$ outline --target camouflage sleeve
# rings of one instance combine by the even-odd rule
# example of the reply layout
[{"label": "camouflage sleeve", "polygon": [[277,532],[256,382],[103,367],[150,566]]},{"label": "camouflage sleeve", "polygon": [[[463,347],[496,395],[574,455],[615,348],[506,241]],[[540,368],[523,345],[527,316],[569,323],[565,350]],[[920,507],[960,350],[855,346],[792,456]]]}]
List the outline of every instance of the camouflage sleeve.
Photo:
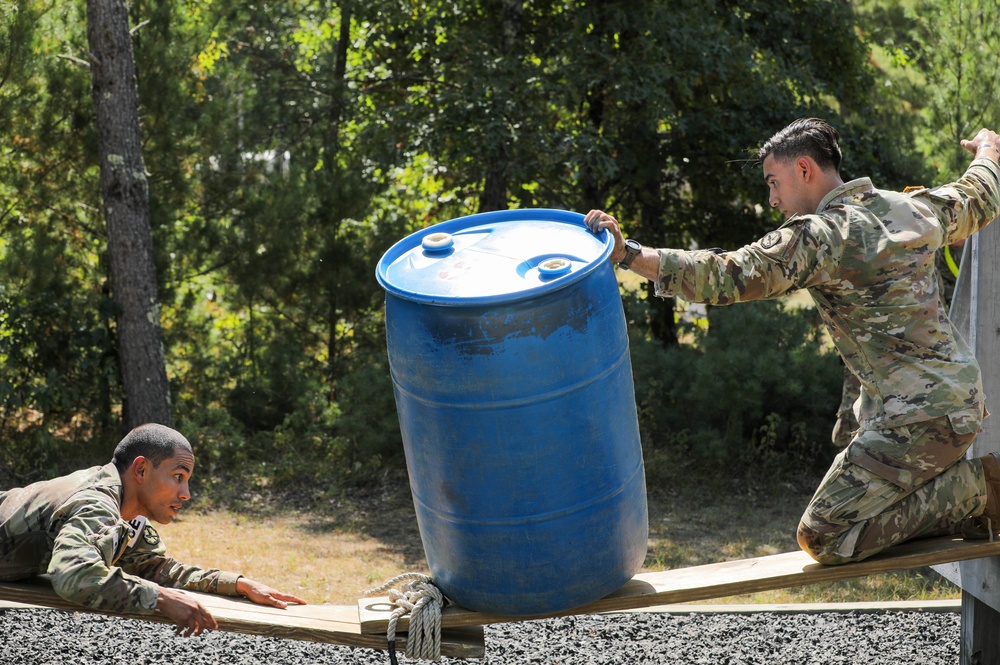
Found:
[{"label": "camouflage sleeve", "polygon": [[237,596],[236,584],[241,575],[216,569],[203,569],[196,566],[183,564],[165,554],[166,549],[159,535],[153,527],[147,524],[138,538],[135,545],[127,550],[118,564],[128,572],[162,586],[232,596]]},{"label": "camouflage sleeve", "polygon": [[772,231],[756,242],[731,252],[691,251],[659,249],[660,262],[655,294],[662,297],[677,295],[690,302],[724,305],[751,300],[773,298],[822,282],[827,279],[843,248],[843,238],[834,224],[815,214],[793,218],[778,230]]},{"label": "camouflage sleeve", "polygon": [[156,585],[128,574],[113,564],[128,540],[128,527],[120,518],[116,505],[100,493],[80,493],[74,497],[73,504],[64,507],[69,517],[55,537],[52,556],[47,571],[51,576],[54,590],[65,599],[98,610],[119,613],[152,613],[155,607],[159,591]]},{"label": "camouflage sleeve", "polygon": [[917,190],[910,195],[915,199],[921,200],[931,207],[937,217],[944,222],[947,235],[946,245],[969,237],[993,221],[1000,213],[1000,167],[990,159],[980,158],[973,161],[966,173],[957,182],[932,189]]}]

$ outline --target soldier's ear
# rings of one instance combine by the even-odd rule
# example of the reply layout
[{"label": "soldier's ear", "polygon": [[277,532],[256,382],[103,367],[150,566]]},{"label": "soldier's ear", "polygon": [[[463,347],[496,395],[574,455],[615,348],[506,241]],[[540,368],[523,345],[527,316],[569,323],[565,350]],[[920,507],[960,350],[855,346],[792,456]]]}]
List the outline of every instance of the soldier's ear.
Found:
[{"label": "soldier's ear", "polygon": [[801,157],[796,160],[796,170],[801,172],[803,181],[808,182],[812,174],[813,166],[809,159]]},{"label": "soldier's ear", "polygon": [[142,456],[137,456],[133,461],[130,470],[134,479],[141,484],[144,480],[149,467],[149,460]]}]

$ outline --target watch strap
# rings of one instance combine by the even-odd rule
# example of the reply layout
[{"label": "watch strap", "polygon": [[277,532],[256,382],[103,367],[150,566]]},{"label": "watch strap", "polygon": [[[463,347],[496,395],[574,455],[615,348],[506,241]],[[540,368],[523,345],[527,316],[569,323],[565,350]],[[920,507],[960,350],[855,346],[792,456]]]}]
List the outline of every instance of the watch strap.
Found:
[{"label": "watch strap", "polygon": [[627,240],[625,243],[626,256],[618,263],[619,268],[626,270],[630,269],[630,267],[636,256],[641,252],[642,247],[636,240]]}]

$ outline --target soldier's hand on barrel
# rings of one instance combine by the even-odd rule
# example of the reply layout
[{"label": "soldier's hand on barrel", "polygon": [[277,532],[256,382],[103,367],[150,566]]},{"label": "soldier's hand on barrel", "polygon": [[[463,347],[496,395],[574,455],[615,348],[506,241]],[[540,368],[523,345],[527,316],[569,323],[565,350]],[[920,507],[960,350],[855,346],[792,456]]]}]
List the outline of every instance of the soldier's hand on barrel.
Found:
[{"label": "soldier's hand on barrel", "polygon": [[307,604],[305,600],[293,595],[282,592],[267,585],[242,577],[238,581],[236,587],[237,593],[258,604],[269,605],[283,609],[287,607],[288,603],[294,603],[302,605]]},{"label": "soldier's hand on barrel", "polygon": [[625,253],[624,246],[624,238],[619,223],[615,218],[600,210],[591,210],[585,217],[584,222],[591,231],[595,233],[600,233],[600,231],[606,229],[611,233],[614,240],[614,246],[610,258],[614,261],[620,260]]},{"label": "soldier's hand on barrel", "polygon": [[613,234],[616,231],[620,232],[618,221],[613,217],[603,211],[594,209],[589,211],[585,217],[584,222],[592,232],[596,234],[605,228],[609,229]]}]

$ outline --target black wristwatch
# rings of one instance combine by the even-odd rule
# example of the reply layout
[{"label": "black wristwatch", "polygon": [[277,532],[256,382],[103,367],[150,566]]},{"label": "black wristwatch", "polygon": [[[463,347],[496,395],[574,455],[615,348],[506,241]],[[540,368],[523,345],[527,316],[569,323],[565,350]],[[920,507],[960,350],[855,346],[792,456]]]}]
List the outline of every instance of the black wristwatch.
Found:
[{"label": "black wristwatch", "polygon": [[642,245],[637,241],[632,239],[626,239],[624,245],[625,245],[626,255],[618,264],[619,268],[624,270],[628,270],[636,256],[639,255],[642,249]]}]

